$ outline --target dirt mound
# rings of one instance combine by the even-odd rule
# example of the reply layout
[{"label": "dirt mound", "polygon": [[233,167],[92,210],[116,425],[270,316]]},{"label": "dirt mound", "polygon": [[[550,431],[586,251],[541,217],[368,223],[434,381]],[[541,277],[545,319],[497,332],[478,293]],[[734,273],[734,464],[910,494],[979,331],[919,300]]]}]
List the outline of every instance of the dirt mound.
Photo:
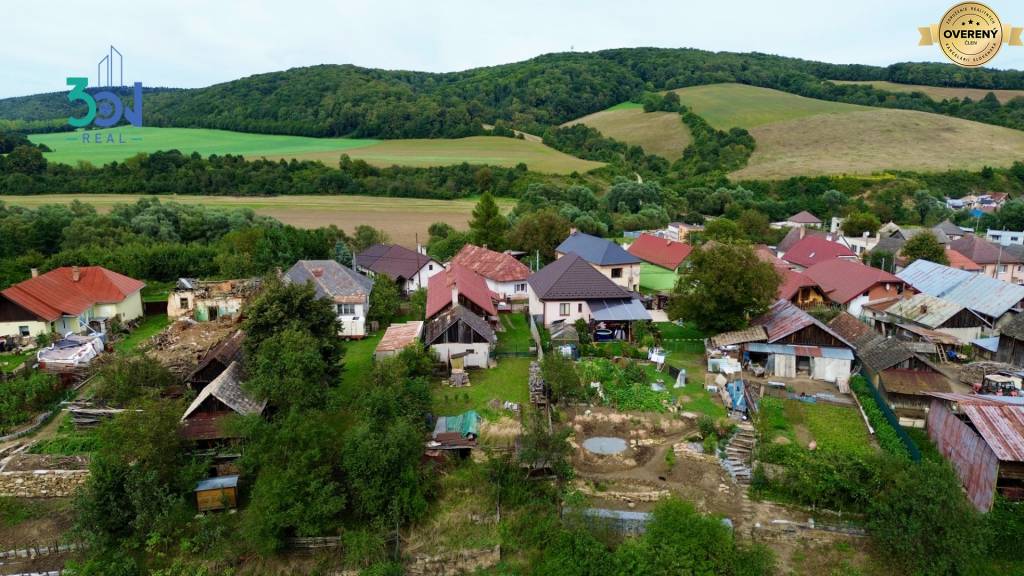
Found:
[{"label": "dirt mound", "polygon": [[166,329],[152,338],[152,347],[147,354],[161,363],[177,375],[183,377],[190,373],[206,353],[232,334],[237,328],[237,321],[232,318],[223,318],[208,322],[199,322],[186,318],[182,318],[172,324]]}]

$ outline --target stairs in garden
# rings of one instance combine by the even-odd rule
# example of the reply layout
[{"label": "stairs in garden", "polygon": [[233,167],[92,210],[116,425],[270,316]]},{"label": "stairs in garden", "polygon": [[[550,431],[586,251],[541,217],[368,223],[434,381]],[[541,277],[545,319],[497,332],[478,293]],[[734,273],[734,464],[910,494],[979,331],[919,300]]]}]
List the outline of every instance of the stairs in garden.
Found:
[{"label": "stairs in garden", "polygon": [[723,467],[738,484],[750,485],[752,471],[751,467],[752,453],[756,443],[756,436],[753,426],[747,422],[739,424],[736,431],[727,444],[724,451],[724,457],[721,461]]}]

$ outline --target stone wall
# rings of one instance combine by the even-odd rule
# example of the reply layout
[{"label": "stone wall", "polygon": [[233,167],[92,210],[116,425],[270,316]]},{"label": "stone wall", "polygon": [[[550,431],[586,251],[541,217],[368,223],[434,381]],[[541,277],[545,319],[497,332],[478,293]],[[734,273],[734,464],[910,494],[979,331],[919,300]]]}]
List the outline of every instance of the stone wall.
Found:
[{"label": "stone wall", "polygon": [[406,573],[412,576],[450,576],[473,573],[478,570],[493,567],[501,561],[500,546],[492,548],[473,550],[460,550],[434,556],[417,556],[406,565]]},{"label": "stone wall", "polygon": [[77,489],[84,484],[89,474],[89,470],[37,470],[35,471],[22,471],[0,472],[0,496],[35,498],[71,497]]}]

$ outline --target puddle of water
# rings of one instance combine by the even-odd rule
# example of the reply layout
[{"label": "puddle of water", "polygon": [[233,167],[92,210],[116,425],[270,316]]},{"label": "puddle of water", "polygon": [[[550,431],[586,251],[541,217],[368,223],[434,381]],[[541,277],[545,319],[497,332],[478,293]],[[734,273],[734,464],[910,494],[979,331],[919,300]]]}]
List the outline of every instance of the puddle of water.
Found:
[{"label": "puddle of water", "polygon": [[627,446],[626,440],[616,437],[592,437],[584,440],[583,447],[593,453],[605,455],[617,454],[626,450]]}]

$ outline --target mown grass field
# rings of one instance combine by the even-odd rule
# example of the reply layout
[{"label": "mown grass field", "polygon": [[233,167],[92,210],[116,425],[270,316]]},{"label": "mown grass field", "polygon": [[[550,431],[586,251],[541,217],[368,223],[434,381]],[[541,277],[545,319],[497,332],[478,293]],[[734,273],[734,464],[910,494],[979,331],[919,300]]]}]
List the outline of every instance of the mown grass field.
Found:
[{"label": "mown grass field", "polygon": [[832,80],[836,84],[858,84],[871,85],[877,89],[895,92],[922,92],[937,101],[954,98],[962,99],[968,97],[974,100],[979,100],[985,97],[989,92],[993,92],[999,101],[1005,103],[1017,97],[1024,96],[1024,90],[989,90],[977,88],[951,87],[942,87],[912,84],[903,84],[886,81],[850,81]]},{"label": "mown grass field", "polygon": [[[351,233],[358,224],[366,224],[385,230],[392,241],[411,247],[415,245],[417,238],[424,244],[428,236],[427,229],[432,222],[444,221],[459,229],[466,229],[477,200],[440,200],[361,196],[289,196],[267,197],[187,196],[160,196],[165,201],[220,207],[251,208],[259,214],[273,217],[285,223],[304,228],[334,225]],[[95,194],[67,195],[0,196],[0,202],[15,206],[36,207],[47,204],[67,204],[77,199],[95,206],[99,212],[108,212],[115,204],[136,202],[143,195]],[[513,207],[514,201],[507,199],[496,199],[506,213]]]},{"label": "mown grass field", "polygon": [[734,83],[724,83],[683,88],[674,91],[679,95],[681,103],[686,105],[716,128],[726,130],[733,127],[752,128],[757,126],[824,114],[839,114],[873,109],[867,107],[807,98],[776,90]]},{"label": "mown grass field", "polygon": [[691,143],[691,136],[687,127],[682,121],[679,114],[671,112],[657,112],[645,113],[640,104],[628,102],[564,123],[565,126],[581,123],[596,129],[606,136],[633,145],[640,145],[647,153],[661,156],[671,161],[681,157],[683,150]]},{"label": "mown grass field", "polygon": [[[97,165],[123,160],[140,152],[176,149],[184,153],[243,155],[248,158],[316,160],[331,166],[336,165],[342,153],[377,166],[403,165],[424,167],[468,163],[512,167],[523,162],[533,171],[566,174],[576,171],[583,172],[602,166],[599,162],[583,160],[550,148],[539,142],[501,137],[483,136],[455,139],[415,139],[382,141],[367,139],[321,138],[242,133],[217,130],[177,128],[132,127],[128,126],[98,132],[102,134],[100,143],[82,141],[88,137],[96,139],[97,132],[54,133],[31,135],[32,142],[45,144],[54,151],[46,155],[50,161],[71,164],[84,161]],[[106,134],[114,138],[112,143],[105,142]]]}]

